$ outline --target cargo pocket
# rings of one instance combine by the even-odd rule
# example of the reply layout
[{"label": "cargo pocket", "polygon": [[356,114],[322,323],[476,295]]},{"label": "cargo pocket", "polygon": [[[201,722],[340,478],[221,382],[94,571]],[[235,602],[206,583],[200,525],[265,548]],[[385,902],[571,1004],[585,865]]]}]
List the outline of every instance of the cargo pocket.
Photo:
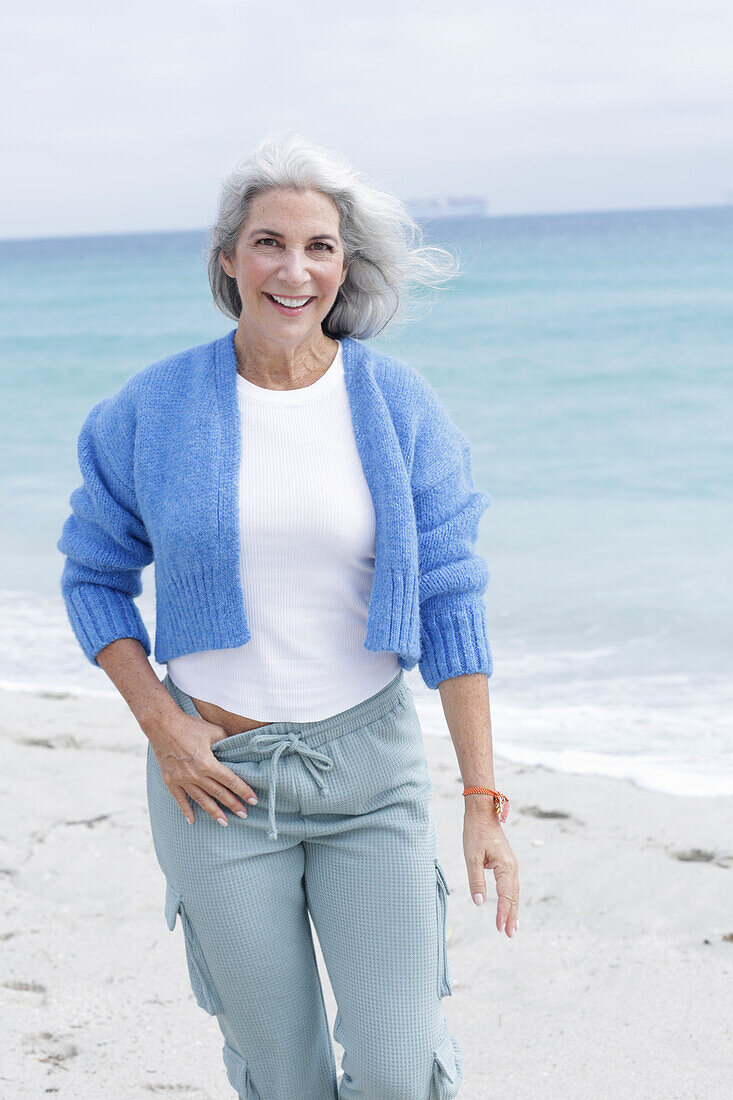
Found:
[{"label": "cargo pocket", "polygon": [[222,1011],[222,1006],[214,985],[199,942],[188,917],[180,893],[167,883],[165,905],[165,914],[168,928],[173,931],[176,921],[176,917],[180,915],[184,938],[190,981],[197,1004],[211,1015],[216,1015]]},{"label": "cargo pocket", "polygon": [[240,1100],[260,1100],[260,1095],[252,1083],[246,1060],[226,1042],[222,1049],[224,1062],[229,1082],[238,1094]]},{"label": "cargo pocket", "polygon": [[450,892],[444,871],[437,857],[435,863],[437,896],[436,907],[438,949],[437,990],[439,998],[452,995],[452,972],[447,950],[447,896]]},{"label": "cargo pocket", "polygon": [[462,1050],[458,1042],[451,1034],[446,1023],[444,1029],[443,1036],[435,1050],[431,1085],[430,1100],[453,1100],[457,1095],[461,1085],[463,1073],[463,1057]]}]

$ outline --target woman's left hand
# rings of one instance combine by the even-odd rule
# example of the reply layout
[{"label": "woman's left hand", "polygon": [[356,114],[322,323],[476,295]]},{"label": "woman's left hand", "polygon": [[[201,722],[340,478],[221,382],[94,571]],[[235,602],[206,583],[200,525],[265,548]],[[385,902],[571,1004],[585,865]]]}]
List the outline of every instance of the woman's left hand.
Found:
[{"label": "woman's left hand", "polygon": [[519,892],[518,861],[496,816],[492,801],[491,808],[485,807],[482,803],[475,806],[466,805],[464,815],[463,846],[471,895],[477,904],[482,904],[486,899],[485,869],[493,869],[498,897],[497,914],[497,931],[505,931],[510,938],[518,928],[518,908]]}]

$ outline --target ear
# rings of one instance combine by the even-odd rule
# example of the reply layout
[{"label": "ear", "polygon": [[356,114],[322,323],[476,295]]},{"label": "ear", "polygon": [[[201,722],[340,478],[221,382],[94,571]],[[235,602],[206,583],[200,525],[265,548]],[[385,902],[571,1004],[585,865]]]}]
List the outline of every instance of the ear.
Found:
[{"label": "ear", "polygon": [[342,276],[339,285],[343,285],[343,283],[345,280],[347,276],[349,268],[349,265],[346,265],[343,270]]},{"label": "ear", "polygon": [[229,277],[234,278],[235,276],[234,268],[229,258],[220,250],[219,257],[222,268]]}]

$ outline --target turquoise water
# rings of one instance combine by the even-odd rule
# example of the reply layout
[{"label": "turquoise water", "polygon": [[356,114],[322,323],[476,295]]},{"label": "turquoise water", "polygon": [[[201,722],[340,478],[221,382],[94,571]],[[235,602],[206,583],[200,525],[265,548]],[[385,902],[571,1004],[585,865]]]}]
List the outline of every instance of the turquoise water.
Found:
[{"label": "turquoise water", "polygon": [[[733,523],[733,440],[730,428],[733,349],[733,206],[718,208],[493,218],[430,224],[427,238],[460,250],[464,274],[423,317],[369,342],[412,363],[433,382],[454,419],[472,440],[476,481],[493,499],[481,525],[480,548],[492,571],[486,599],[495,670],[490,682],[495,752],[568,770],[627,776],[643,786],[697,793],[733,793],[733,613],[730,578]],[[2,687],[116,692],[104,674],[86,662],[69,628],[58,589],[62,559],[55,546],[78,477],[76,435],[89,408],[144,365],[172,351],[222,335],[234,326],[209,304],[204,232],[0,242],[0,315],[2,548]],[[412,680],[428,733],[441,731],[440,697]],[[154,627],[154,575],[148,569],[140,606],[152,635]]]}]

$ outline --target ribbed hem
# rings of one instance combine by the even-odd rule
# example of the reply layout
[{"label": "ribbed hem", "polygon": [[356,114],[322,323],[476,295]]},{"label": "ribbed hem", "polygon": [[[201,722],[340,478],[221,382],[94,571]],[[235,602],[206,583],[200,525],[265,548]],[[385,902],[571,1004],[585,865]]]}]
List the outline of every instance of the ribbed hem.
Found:
[{"label": "ribbed hem", "polygon": [[162,665],[175,657],[202,650],[231,648],[243,645],[251,638],[244,607],[242,588],[237,565],[224,574],[214,566],[183,574],[176,574],[160,569],[156,576],[156,590],[158,598],[155,660]]},{"label": "ribbed hem", "polygon": [[65,601],[72,628],[83,651],[91,663],[100,668],[95,656],[107,645],[120,638],[130,637],[138,639],[144,647],[147,657],[152,652],[149,636],[133,598],[118,590],[95,584],[83,583],[74,585],[65,595]]},{"label": "ribbed hem", "polygon": [[422,607],[422,656],[418,666],[424,681],[429,688],[436,688],[441,681],[456,676],[480,672],[490,677],[493,670],[493,662],[487,637],[485,607],[480,596],[471,600],[454,596],[449,603],[443,600],[434,608],[429,601]]},{"label": "ribbed hem", "polygon": [[420,611],[418,593],[418,578],[413,572],[404,573],[382,567],[375,569],[369,606],[367,629],[364,647],[371,651],[383,651],[399,653],[408,658],[418,659],[420,655]]}]

